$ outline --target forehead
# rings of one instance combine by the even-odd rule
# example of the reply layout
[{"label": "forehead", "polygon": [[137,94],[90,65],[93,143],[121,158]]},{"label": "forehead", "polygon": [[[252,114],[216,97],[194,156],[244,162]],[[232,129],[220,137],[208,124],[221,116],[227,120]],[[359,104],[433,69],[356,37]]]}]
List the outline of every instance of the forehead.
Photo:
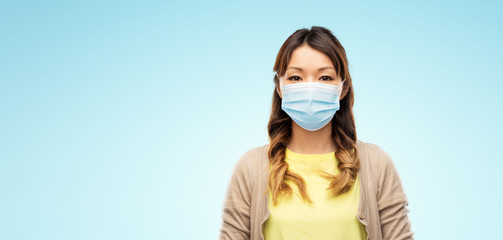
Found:
[{"label": "forehead", "polygon": [[327,55],[320,51],[312,48],[307,45],[302,45],[304,46],[299,47],[293,51],[289,62],[286,70],[296,70],[287,68],[291,66],[299,67],[303,69],[317,69],[323,66],[329,66],[333,67],[333,64],[331,60]]}]

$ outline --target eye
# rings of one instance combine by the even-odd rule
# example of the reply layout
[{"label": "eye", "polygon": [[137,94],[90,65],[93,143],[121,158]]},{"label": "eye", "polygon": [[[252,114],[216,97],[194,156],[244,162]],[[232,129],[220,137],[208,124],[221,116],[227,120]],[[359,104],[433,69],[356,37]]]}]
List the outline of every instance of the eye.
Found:
[{"label": "eye", "polygon": [[329,76],[322,76],[322,80],[326,81],[333,80],[333,78]]},{"label": "eye", "polygon": [[297,76],[292,76],[288,78],[290,80],[297,81],[301,79],[291,79],[294,78],[300,78]]}]

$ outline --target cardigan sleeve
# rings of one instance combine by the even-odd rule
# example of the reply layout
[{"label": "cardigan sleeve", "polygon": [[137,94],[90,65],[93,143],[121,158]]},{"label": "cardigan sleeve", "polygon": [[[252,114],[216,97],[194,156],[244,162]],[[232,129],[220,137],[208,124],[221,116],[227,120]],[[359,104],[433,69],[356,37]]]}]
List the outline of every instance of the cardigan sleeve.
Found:
[{"label": "cardigan sleeve", "polygon": [[251,190],[249,182],[249,169],[245,153],[244,155],[239,158],[234,167],[229,181],[227,186],[222,209],[223,211],[222,216],[222,222],[219,235],[219,240],[241,240],[250,239],[251,230],[250,229],[250,216]]},{"label": "cardigan sleeve", "polygon": [[412,240],[414,232],[411,229],[411,223],[408,216],[409,209],[407,207],[409,203],[403,188],[400,177],[393,161],[389,154],[381,148],[378,155],[378,186],[377,199],[383,240]]}]

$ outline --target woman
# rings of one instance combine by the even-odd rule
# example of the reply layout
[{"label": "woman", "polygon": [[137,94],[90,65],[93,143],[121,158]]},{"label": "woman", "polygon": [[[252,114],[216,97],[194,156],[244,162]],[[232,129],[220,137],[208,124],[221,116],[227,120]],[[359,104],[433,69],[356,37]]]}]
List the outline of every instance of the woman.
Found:
[{"label": "woman", "polygon": [[408,215],[408,201],[399,176],[390,155],[377,145],[357,140],[353,110],[354,94],[345,51],[336,37],[328,29],[314,26],[310,29],[301,29],[292,34],[283,44],[276,58],[272,110],[268,126],[269,144],[250,149],[237,161],[227,188],[223,205],[222,224],[220,231],[220,239],[264,239],[268,240],[289,239],[336,239],[347,240],[414,239]]}]

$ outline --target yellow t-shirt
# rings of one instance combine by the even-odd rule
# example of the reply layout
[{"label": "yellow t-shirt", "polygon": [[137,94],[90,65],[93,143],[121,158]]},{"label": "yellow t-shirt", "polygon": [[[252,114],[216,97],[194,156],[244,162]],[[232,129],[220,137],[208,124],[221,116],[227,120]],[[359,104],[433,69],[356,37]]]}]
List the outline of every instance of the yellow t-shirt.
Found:
[{"label": "yellow t-shirt", "polygon": [[330,197],[329,190],[325,190],[329,185],[330,181],[320,176],[318,170],[323,170],[332,174],[338,174],[337,163],[334,153],[316,154],[302,154],[293,152],[287,148],[286,151],[285,160],[289,165],[289,169],[303,177],[306,183],[307,192],[314,204],[310,204],[302,199],[296,184],[289,180],[284,180],[292,189],[294,193],[287,198],[283,197],[280,193],[278,200],[278,205],[274,206],[270,190],[268,205],[270,214],[264,225],[264,236],[265,240],[299,240],[303,239],[346,240],[361,240],[366,239],[366,233],[365,226],[359,222],[356,216],[358,210],[359,198],[359,181],[358,174],[355,184],[351,187],[349,191],[336,197]]}]

